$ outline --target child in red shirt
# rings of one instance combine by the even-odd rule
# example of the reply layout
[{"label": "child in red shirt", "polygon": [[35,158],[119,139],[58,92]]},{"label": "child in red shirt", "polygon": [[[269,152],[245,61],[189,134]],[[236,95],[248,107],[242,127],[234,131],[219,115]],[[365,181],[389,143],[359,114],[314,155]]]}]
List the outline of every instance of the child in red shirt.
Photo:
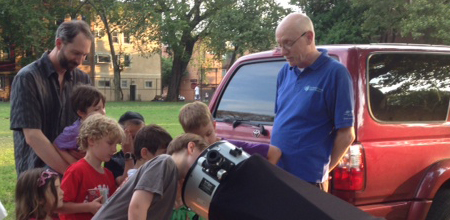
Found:
[{"label": "child in red shirt", "polygon": [[60,219],[65,220],[74,219],[78,220],[91,219],[108,197],[113,194],[117,187],[112,172],[102,166],[102,162],[107,162],[116,151],[116,145],[121,142],[124,136],[124,131],[116,121],[100,114],[94,114],[87,118],[81,125],[78,140],[80,146],[80,150],[86,150],[86,157],[71,165],[65,173],[62,182],[61,187],[64,191],[64,202],[63,207],[59,209],[60,215]]}]

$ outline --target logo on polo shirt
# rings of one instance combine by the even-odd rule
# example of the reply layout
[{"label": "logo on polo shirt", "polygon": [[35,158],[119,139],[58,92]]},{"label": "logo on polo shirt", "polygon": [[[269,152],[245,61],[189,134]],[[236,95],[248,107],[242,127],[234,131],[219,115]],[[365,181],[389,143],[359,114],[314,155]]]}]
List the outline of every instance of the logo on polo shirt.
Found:
[{"label": "logo on polo shirt", "polygon": [[305,86],[304,89],[306,91],[318,92],[320,93],[324,90],[322,89],[317,87],[309,86]]}]

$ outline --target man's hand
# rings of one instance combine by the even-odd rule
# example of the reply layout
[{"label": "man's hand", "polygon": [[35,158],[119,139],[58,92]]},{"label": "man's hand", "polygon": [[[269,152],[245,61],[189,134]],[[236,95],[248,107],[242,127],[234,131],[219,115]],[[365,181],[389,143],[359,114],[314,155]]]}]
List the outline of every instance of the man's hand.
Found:
[{"label": "man's hand", "polygon": [[355,139],[354,127],[348,127],[346,128],[342,128],[337,131],[337,133],[332,151],[329,169],[330,172],[336,167],[348,149]]},{"label": "man's hand", "polygon": [[125,137],[122,143],[122,148],[123,152],[133,152],[134,150],[134,139],[131,133],[128,129],[125,129]]},{"label": "man's hand", "polygon": [[69,165],[61,156],[58,152],[53,145],[43,133],[41,129],[30,129],[24,128],[23,131],[25,136],[26,142],[43,162],[59,173],[62,174],[65,172]]},{"label": "man's hand", "polygon": [[86,153],[86,151],[69,150],[68,150],[67,152],[77,160],[81,160],[80,159],[85,157]]}]

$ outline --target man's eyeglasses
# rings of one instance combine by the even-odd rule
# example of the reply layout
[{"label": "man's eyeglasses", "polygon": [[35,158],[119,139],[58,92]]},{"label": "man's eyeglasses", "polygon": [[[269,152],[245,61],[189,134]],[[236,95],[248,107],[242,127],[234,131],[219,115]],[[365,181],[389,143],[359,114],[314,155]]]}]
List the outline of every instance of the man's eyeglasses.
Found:
[{"label": "man's eyeglasses", "polygon": [[38,178],[38,187],[40,187],[44,185],[45,185],[47,179],[52,178],[54,176],[58,176],[58,174],[57,173],[52,171],[48,169],[44,171],[41,174],[40,178]]},{"label": "man's eyeglasses", "polygon": [[309,31],[305,31],[305,32],[293,41],[289,43],[282,45],[278,45],[278,48],[277,46],[276,51],[281,51],[281,49],[288,50],[292,49],[292,48],[296,42],[308,32]]}]

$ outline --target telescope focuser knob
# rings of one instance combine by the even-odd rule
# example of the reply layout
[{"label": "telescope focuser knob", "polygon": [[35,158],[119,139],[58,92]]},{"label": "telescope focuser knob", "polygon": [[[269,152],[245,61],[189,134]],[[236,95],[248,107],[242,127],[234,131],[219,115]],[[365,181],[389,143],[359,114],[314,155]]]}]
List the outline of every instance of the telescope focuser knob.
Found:
[{"label": "telescope focuser knob", "polygon": [[231,149],[229,153],[231,153],[229,154],[235,157],[240,156],[242,153],[242,149],[237,147],[235,149]]},{"label": "telescope focuser knob", "polygon": [[227,172],[226,170],[222,169],[221,169],[217,172],[217,176],[218,180],[221,180],[226,177],[228,173]]}]

